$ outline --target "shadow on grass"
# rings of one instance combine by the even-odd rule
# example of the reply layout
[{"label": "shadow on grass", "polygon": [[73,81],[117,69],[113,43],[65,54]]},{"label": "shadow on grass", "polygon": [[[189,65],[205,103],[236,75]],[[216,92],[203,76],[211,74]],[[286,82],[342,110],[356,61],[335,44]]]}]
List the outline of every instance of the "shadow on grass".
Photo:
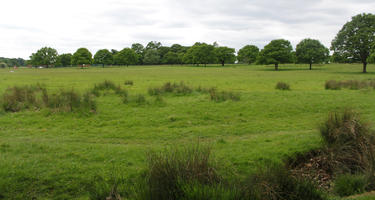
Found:
[{"label": "shadow on grass", "polygon": [[[279,66],[279,69],[277,71],[318,71],[327,70],[326,68],[320,67],[318,66],[314,67],[310,70],[309,67],[295,67],[289,66],[285,67]],[[270,66],[265,66],[267,67],[261,68],[257,71],[276,71],[275,68]]]}]

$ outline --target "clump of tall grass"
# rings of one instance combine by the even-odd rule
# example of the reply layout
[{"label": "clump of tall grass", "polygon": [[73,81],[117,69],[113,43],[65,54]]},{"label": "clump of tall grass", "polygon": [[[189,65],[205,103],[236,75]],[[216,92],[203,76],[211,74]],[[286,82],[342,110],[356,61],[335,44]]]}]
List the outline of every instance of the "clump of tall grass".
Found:
[{"label": "clump of tall grass", "polygon": [[131,80],[126,80],[124,83],[124,85],[130,85],[130,86],[134,85],[134,82]]},{"label": "clump of tall grass", "polygon": [[334,183],[334,192],[340,196],[342,197],[344,196],[348,196],[362,193],[366,191],[366,187],[368,183],[367,177],[363,175],[343,174],[344,175],[339,175],[336,179]]},{"label": "clump of tall grass", "polygon": [[280,200],[284,199],[293,200],[321,200],[326,199],[322,192],[317,189],[316,185],[311,182],[311,181],[300,178],[294,176],[284,167],[277,164],[269,163],[252,175],[245,181],[241,184],[241,199],[268,200]]},{"label": "clump of tall grass", "polygon": [[211,88],[209,91],[210,96],[210,100],[212,101],[219,102],[228,101],[226,100],[239,101],[240,99],[240,95],[237,93],[230,91],[219,91],[215,89],[217,88]]},{"label": "clump of tall grass", "polygon": [[343,81],[330,80],[326,81],[325,85],[325,89],[336,90],[338,90],[342,88],[345,88],[353,90],[363,89],[367,88],[371,88],[375,89],[375,79],[369,79],[367,80],[341,80]]},{"label": "clump of tall grass", "polygon": [[284,82],[278,82],[275,87],[276,89],[281,90],[290,90],[290,85]]},{"label": "clump of tall grass", "polygon": [[100,92],[102,91],[111,90],[115,92],[115,94],[116,94],[123,97],[127,96],[128,94],[127,90],[123,89],[122,89],[120,85],[115,85],[112,81],[106,80],[105,81],[98,84],[95,84],[92,90],[91,91],[92,94],[96,96],[100,96]]},{"label": "clump of tall grass", "polygon": [[320,132],[323,139],[327,147],[328,154],[331,155],[332,163],[334,163],[336,172],[356,174],[354,173],[364,173],[369,172],[375,169],[374,165],[375,163],[374,157],[375,149],[375,137],[368,124],[363,122],[360,118],[358,113],[351,110],[346,110],[341,113],[335,112],[330,114],[326,122],[321,125]]},{"label": "clump of tall grass", "polygon": [[216,168],[211,159],[211,148],[206,146],[200,146],[198,145],[189,147],[177,149],[172,149],[159,153],[152,152],[148,156],[148,168],[146,178],[146,185],[144,188],[144,193],[145,199],[182,199],[185,197],[184,190],[186,190],[186,184],[193,184],[197,183],[207,185],[211,185],[221,182],[221,177],[216,173]]},{"label": "clump of tall grass", "polygon": [[36,110],[44,108],[48,108],[53,111],[60,112],[96,112],[96,103],[91,94],[90,93],[86,93],[82,95],[73,90],[61,90],[57,93],[49,94],[44,86],[37,84],[38,85],[26,86],[16,86],[7,88],[5,92],[2,97],[1,104],[4,111],[9,112],[18,112],[22,110]]},{"label": "clump of tall grass", "polygon": [[160,87],[150,87],[148,90],[149,95],[153,96],[156,95],[161,95],[167,93],[172,93],[178,95],[184,95],[191,94],[193,91],[193,89],[189,86],[185,84],[185,83],[181,81],[180,83],[175,83],[167,82],[163,85]]}]

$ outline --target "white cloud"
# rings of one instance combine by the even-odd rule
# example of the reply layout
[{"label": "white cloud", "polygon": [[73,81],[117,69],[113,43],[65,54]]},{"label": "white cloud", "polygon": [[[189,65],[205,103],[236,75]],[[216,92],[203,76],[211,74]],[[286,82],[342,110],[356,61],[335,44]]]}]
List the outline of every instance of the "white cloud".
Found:
[{"label": "white cloud", "polygon": [[238,49],[247,44],[254,44],[262,47],[272,39],[283,38],[290,40],[294,46],[305,37],[320,39],[328,48],[331,41],[344,23],[350,20],[351,16],[365,12],[375,13],[375,2],[371,0],[248,0],[192,0],[188,1],[160,0],[35,0],[2,0],[0,4],[0,57],[21,57],[26,58],[38,49],[44,46],[49,46],[57,49],[59,53],[73,52],[80,47],[87,47],[94,53],[100,48],[117,49],[128,47],[133,43],[138,42],[145,44],[150,41],[156,40],[165,45],[176,43],[184,45],[191,45],[197,41],[211,43],[215,41],[222,45],[234,47]]}]

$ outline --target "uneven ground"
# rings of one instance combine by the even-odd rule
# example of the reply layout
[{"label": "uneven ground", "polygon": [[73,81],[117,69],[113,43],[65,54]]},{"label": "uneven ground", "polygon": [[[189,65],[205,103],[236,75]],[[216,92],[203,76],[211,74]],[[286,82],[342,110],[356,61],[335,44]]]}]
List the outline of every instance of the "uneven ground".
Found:
[{"label": "uneven ground", "polygon": [[[235,173],[243,175],[252,172],[255,168],[268,160],[279,161],[295,152],[306,151],[320,145],[318,127],[330,111],[347,107],[357,109],[366,120],[375,121],[375,91],[371,89],[355,90],[346,89],[335,91],[323,89],[325,81],[331,79],[339,80],[375,78],[375,65],[369,65],[368,74],[361,74],[361,65],[332,65],[315,66],[313,71],[308,70],[308,66],[294,65],[281,66],[281,71],[273,71],[273,66],[243,66],[239,65],[222,67],[215,66],[205,67],[171,66],[139,66],[115,68],[99,68],[81,69],[77,68],[41,69],[18,69],[11,73],[9,69],[0,69],[0,95],[8,86],[42,83],[52,90],[63,88],[74,88],[82,92],[105,80],[111,80],[125,88],[132,94],[146,94],[147,100],[152,101],[152,97],[147,95],[147,88],[154,86],[159,86],[169,81],[174,82],[184,81],[187,85],[208,87],[215,86],[220,90],[234,91],[242,94],[239,102],[228,101],[220,103],[211,102],[207,94],[194,93],[187,96],[168,95],[164,97],[166,104],[162,106],[153,104],[140,106],[122,104],[120,97],[110,94],[98,98],[98,113],[90,116],[68,113],[51,113],[45,110],[14,113],[0,112],[0,199],[30,199],[34,197],[41,199],[88,199],[87,189],[96,175],[110,178],[114,172],[126,178],[138,176],[145,167],[146,153],[151,150],[159,150],[171,146],[203,142],[211,144],[214,150],[215,158],[223,163]],[[275,84],[280,81],[291,84],[291,91],[280,91],[275,89]],[[134,81],[134,86],[124,86],[125,79]]]}]

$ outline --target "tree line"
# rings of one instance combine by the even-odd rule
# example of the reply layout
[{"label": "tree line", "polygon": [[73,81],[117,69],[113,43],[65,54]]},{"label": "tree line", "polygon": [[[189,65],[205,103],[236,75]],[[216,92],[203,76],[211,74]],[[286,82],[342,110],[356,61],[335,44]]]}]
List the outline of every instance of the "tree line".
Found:
[{"label": "tree line", "polygon": [[367,63],[375,61],[375,15],[371,14],[360,14],[353,17],[351,21],[347,22],[338,33],[332,42],[330,50],[334,52],[330,57],[330,51],[319,40],[307,38],[301,41],[296,47],[294,51],[290,41],[283,39],[279,39],[273,40],[261,50],[256,45],[247,45],[242,48],[236,53],[234,48],[223,46],[219,46],[217,43],[211,44],[202,43],[198,42],[191,46],[183,46],[179,44],[174,44],[170,46],[163,46],[160,42],[152,41],[145,46],[139,43],[132,44],[132,45],[119,51],[115,50],[102,49],[97,51],[94,55],[86,48],[81,48],[72,54],[63,54],[59,55],[56,50],[50,47],[45,47],[32,54],[28,63],[35,66],[43,65],[47,67],[54,66],[87,65],[94,64],[103,66],[108,65],[119,65],[126,66],[130,65],[187,64],[199,65],[216,64],[222,65],[235,63],[260,64],[274,64],[275,70],[279,70],[279,64],[290,63],[300,63],[309,64],[311,70],[313,64],[333,62],[346,63],[350,63],[359,62],[363,63],[363,72],[366,72]]}]

